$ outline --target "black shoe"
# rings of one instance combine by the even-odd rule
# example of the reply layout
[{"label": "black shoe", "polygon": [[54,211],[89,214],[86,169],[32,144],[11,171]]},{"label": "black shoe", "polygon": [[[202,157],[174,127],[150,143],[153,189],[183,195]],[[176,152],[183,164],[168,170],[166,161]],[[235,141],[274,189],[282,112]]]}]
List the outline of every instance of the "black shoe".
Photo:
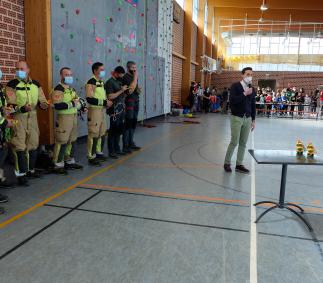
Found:
[{"label": "black shoe", "polygon": [[108,160],[108,158],[102,154],[96,154],[96,158],[101,162],[104,162]]},{"label": "black shoe", "polygon": [[116,154],[112,153],[108,155],[110,156],[109,157],[113,159],[118,159],[118,156]]},{"label": "black shoe", "polygon": [[79,170],[83,169],[83,166],[79,164],[75,163],[69,164],[70,163],[65,163],[64,167],[65,167],[66,170]]},{"label": "black shoe", "polygon": [[4,195],[1,195],[0,193],[0,203],[4,203],[8,202],[8,197]]},{"label": "black shoe", "polygon": [[6,180],[4,181],[0,181],[0,188],[7,189],[13,188],[14,187],[12,183],[10,183]]},{"label": "black shoe", "polygon": [[94,159],[88,159],[88,161],[89,165],[93,166],[97,166],[97,167],[101,166],[101,165],[100,161],[96,158],[92,158]]},{"label": "black shoe", "polygon": [[0,214],[4,214],[5,213],[5,209],[2,207],[0,207]]},{"label": "black shoe", "polygon": [[36,179],[41,178],[41,174],[35,171],[34,172],[28,171],[26,175],[28,178]]},{"label": "black shoe", "polygon": [[128,154],[125,152],[120,151],[115,153],[118,155],[119,155],[123,156]]},{"label": "black shoe", "polygon": [[238,172],[246,174],[248,174],[251,172],[249,170],[242,165],[237,165],[235,169],[237,173]]},{"label": "black shoe", "polygon": [[62,175],[68,175],[68,174],[67,170],[63,167],[57,167],[53,169],[53,173],[55,174]]},{"label": "black shoe", "polygon": [[26,176],[22,176],[17,178],[18,182],[18,185],[21,186],[25,186],[25,187],[29,186],[28,180]]},{"label": "black shoe", "polygon": [[137,151],[141,150],[141,147],[139,147],[135,145],[134,145],[130,147],[132,150]]},{"label": "black shoe", "polygon": [[224,168],[225,172],[229,173],[233,172],[232,171],[230,164],[224,164]]},{"label": "black shoe", "polygon": [[127,154],[131,154],[132,152],[132,150],[128,148],[124,148],[123,151],[123,152]]}]

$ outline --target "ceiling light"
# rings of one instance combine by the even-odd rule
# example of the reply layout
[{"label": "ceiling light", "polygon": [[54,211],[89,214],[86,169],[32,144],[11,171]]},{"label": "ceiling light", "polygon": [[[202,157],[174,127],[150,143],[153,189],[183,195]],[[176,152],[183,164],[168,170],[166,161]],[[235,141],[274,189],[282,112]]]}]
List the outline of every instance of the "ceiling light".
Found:
[{"label": "ceiling light", "polygon": [[265,20],[261,17],[259,20],[259,22],[263,22]]},{"label": "ceiling light", "polygon": [[267,1],[263,0],[263,4],[260,6],[260,10],[263,11],[269,10],[268,9],[268,5],[267,7],[266,2]]}]

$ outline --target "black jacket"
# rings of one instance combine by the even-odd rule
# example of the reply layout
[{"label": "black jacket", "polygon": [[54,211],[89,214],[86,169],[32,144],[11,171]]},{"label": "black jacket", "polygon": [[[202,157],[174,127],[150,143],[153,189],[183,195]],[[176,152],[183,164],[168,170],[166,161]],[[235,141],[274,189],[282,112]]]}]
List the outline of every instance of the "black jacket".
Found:
[{"label": "black jacket", "polygon": [[229,100],[230,100],[231,111],[232,115],[240,117],[242,117],[245,115],[252,118],[252,120],[255,120],[256,106],[255,101],[256,93],[254,88],[253,87],[253,92],[251,95],[247,96],[244,95],[244,91],[243,87],[240,82],[239,82],[232,84],[232,85],[230,89],[230,96]]}]

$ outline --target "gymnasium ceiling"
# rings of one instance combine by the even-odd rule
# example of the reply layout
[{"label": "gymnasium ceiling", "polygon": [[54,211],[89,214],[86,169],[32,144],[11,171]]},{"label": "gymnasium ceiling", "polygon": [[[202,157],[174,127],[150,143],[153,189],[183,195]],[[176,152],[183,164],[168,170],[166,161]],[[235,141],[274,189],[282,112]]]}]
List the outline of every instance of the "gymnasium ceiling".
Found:
[{"label": "gymnasium ceiling", "polygon": [[[316,31],[323,31],[323,0],[267,0],[266,3],[269,9],[262,14],[260,7],[263,1],[261,0],[208,0],[208,5],[210,9],[214,8],[214,12],[216,20],[221,19],[220,26],[238,25],[233,28],[233,32],[242,32],[244,29],[245,20],[246,18],[249,24],[255,24],[247,28],[250,32],[259,31],[259,23],[262,31],[271,31],[279,33],[281,32],[285,32],[287,27],[290,32],[300,32],[309,33],[313,32],[314,26],[305,24],[307,22],[311,22],[322,23],[322,28],[320,24],[315,26]],[[232,21],[232,19],[245,19],[242,21]],[[261,17],[263,22],[257,22]],[[221,29],[226,32],[226,27]],[[275,22],[273,26],[269,23]],[[288,27],[288,23],[295,23],[290,25]],[[231,27],[227,29],[228,31]]]}]

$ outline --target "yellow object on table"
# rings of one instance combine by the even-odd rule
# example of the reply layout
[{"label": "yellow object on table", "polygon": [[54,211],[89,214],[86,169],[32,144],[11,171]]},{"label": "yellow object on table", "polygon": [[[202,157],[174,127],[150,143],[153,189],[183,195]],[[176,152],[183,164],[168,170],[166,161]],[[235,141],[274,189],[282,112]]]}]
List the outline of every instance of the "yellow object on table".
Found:
[{"label": "yellow object on table", "polygon": [[301,140],[297,140],[296,147],[297,156],[298,155],[303,155],[303,153],[305,149],[305,147]]},{"label": "yellow object on table", "polygon": [[314,155],[316,152],[315,148],[312,143],[309,143],[307,146],[307,156],[310,157],[314,157]]}]

